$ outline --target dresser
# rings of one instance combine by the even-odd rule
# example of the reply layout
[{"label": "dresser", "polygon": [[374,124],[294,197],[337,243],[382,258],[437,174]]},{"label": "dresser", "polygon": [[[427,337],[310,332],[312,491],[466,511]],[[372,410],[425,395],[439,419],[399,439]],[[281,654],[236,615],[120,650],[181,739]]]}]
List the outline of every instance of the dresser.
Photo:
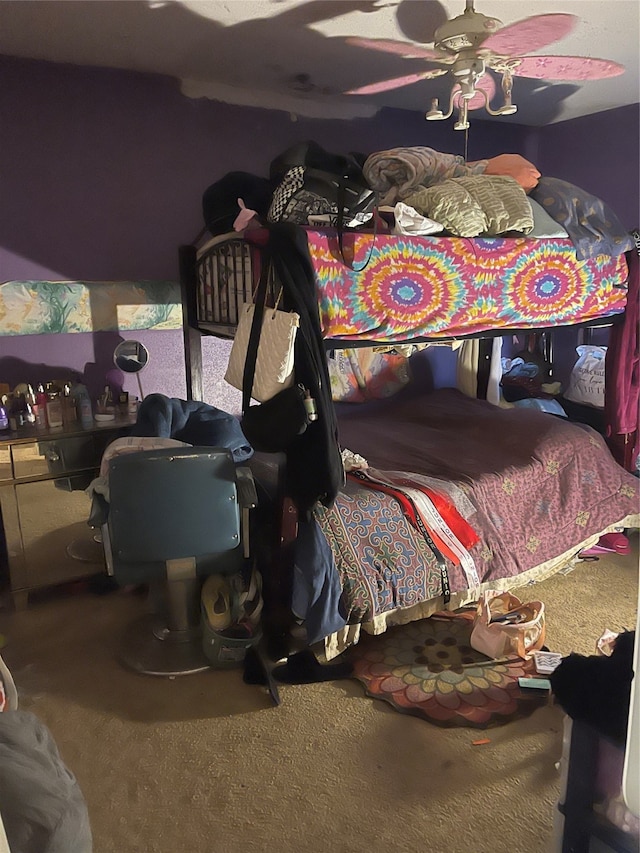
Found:
[{"label": "dresser", "polygon": [[74,425],[55,430],[37,430],[33,428],[0,434],[0,593],[10,593],[16,607],[25,607],[30,591],[76,579],[100,571],[103,565],[101,548],[94,538],[96,532],[87,525],[91,502],[84,490],[98,472],[103,451],[114,439],[129,434],[136,418],[124,416],[115,420],[94,424],[89,428]]}]

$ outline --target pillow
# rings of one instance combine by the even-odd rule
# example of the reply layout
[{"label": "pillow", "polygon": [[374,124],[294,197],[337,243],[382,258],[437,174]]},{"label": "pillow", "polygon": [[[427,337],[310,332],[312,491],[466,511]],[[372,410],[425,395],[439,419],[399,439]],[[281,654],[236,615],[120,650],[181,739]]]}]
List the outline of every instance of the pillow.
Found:
[{"label": "pillow", "polygon": [[564,227],[553,219],[537,201],[530,197],[529,202],[531,206],[533,218],[533,228],[528,236],[538,238],[568,238],[568,233]]},{"label": "pillow", "polygon": [[337,402],[364,402],[368,400],[386,398],[393,395],[410,381],[409,359],[404,355],[396,352],[381,352],[379,347],[363,347],[355,349],[335,350],[328,358],[329,375],[331,385],[332,399]]},{"label": "pillow", "polygon": [[508,176],[514,178],[527,193],[538,184],[541,174],[535,166],[519,154],[502,154],[488,160],[484,173],[488,175]]},{"label": "pillow", "polygon": [[564,226],[576,249],[576,257],[581,260],[593,258],[599,255],[617,256],[634,248],[633,240],[616,215],[605,202],[584,190],[565,181],[551,177],[542,177],[530,196],[542,205],[552,218]]},{"label": "pillow", "polygon": [[457,236],[472,237],[479,235],[485,230],[487,223],[486,217],[481,207],[473,197],[457,180],[451,179],[429,188],[422,188],[405,199],[405,204],[413,208],[421,214],[442,224],[447,231]]},{"label": "pillow", "polygon": [[441,223],[452,234],[463,237],[495,236],[512,230],[527,234],[533,228],[533,218],[530,205],[522,187],[511,177],[483,175],[463,177],[446,180],[435,186],[423,189],[407,198],[404,202],[426,216]]}]

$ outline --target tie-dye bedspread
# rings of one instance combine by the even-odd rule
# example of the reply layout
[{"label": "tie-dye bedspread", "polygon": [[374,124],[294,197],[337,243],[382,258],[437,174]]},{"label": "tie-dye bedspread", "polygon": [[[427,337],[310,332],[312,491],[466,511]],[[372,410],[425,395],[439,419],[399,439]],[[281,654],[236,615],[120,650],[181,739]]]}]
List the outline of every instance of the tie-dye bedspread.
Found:
[{"label": "tie-dye bedspread", "polygon": [[415,237],[378,234],[369,262],[361,272],[357,270],[365,262],[374,236],[362,232],[344,235],[347,248],[353,247],[355,271],[341,261],[335,232],[307,230],[307,239],[316,274],[322,330],[326,338],[398,342],[409,337],[448,338],[502,329],[526,329],[575,324],[625,311],[627,267],[624,255],[613,258],[604,256],[578,261],[570,239]]}]

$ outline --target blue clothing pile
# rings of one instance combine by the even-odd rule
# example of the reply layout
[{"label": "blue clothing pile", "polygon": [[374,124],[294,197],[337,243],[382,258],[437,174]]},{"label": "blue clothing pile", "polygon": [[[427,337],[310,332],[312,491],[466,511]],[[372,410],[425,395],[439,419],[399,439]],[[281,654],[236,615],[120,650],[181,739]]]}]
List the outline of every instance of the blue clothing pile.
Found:
[{"label": "blue clothing pile", "polygon": [[238,463],[248,460],[253,454],[253,449],[242,432],[239,421],[235,416],[202,402],[194,401],[186,401],[156,393],[146,396],[140,405],[136,423],[131,432],[132,436],[171,438],[196,446],[225,447],[231,451],[234,461]]}]

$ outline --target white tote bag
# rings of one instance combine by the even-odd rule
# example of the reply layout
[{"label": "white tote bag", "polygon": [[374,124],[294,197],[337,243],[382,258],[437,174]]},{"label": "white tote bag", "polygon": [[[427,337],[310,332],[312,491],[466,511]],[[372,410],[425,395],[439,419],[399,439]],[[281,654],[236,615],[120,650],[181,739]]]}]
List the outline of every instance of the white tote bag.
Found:
[{"label": "white tote bag", "polygon": [[[294,349],[295,339],[301,316],[294,312],[287,312],[265,307],[263,317],[258,349],[251,397],[260,402],[265,402],[281,391],[291,386],[294,380]],[[239,320],[230,355],[225,380],[237,389],[242,390],[244,368],[255,308],[254,303],[246,303],[241,306]]]}]

